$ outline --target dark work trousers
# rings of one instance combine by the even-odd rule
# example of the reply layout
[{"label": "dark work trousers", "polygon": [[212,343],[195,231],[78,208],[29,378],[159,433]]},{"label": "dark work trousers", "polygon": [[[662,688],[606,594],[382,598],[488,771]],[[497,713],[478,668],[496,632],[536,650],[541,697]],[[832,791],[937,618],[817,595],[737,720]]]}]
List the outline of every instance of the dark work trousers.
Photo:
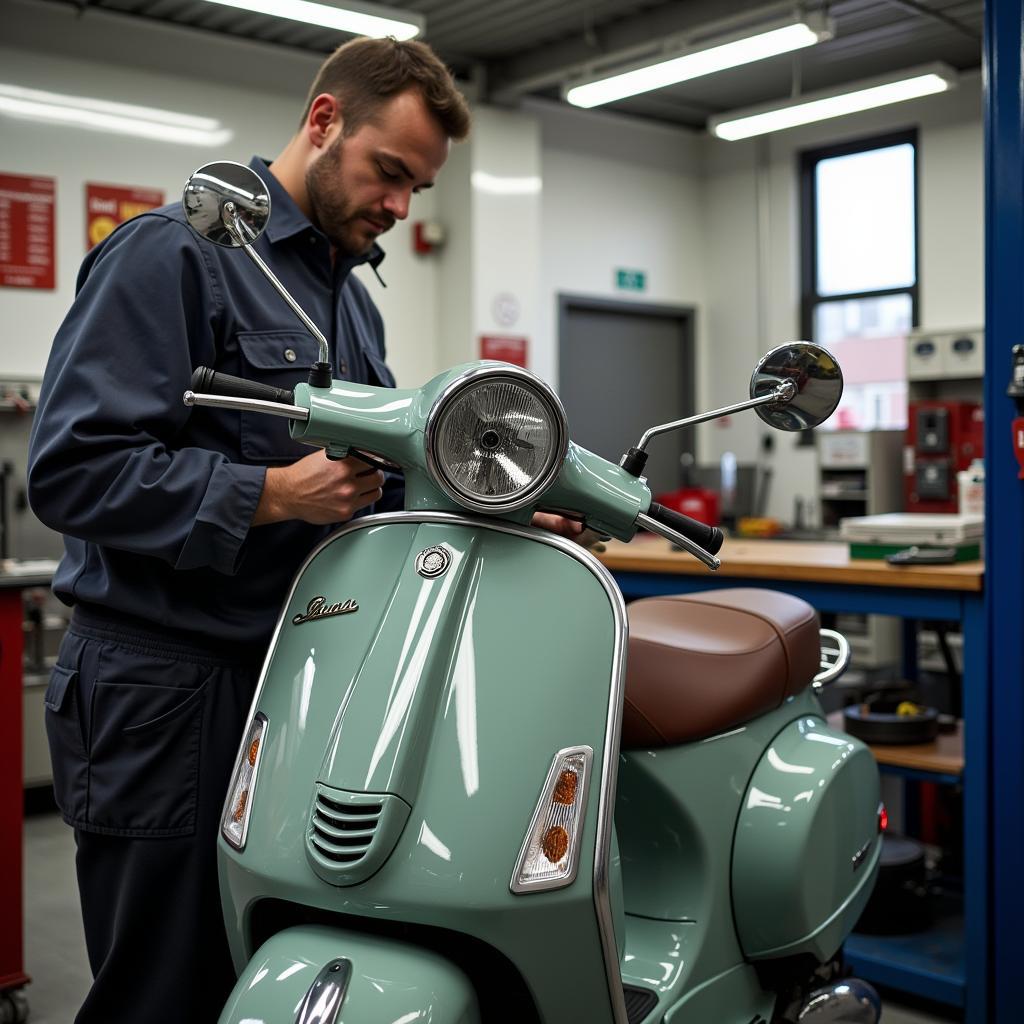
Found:
[{"label": "dark work trousers", "polygon": [[65,637],[45,698],[56,799],[67,822],[75,828],[78,879],[86,941],[94,982],[75,1024],[214,1024],[234,983],[218,892],[216,845],[225,796],[257,680],[262,650],[223,651],[181,633],[172,636],[144,623],[78,607]]}]

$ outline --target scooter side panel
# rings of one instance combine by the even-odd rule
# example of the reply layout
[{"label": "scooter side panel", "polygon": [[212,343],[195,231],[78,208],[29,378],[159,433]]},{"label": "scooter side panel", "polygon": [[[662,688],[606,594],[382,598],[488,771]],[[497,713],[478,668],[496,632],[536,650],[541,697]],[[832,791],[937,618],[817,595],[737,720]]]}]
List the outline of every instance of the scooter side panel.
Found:
[{"label": "scooter side panel", "polygon": [[[345,993],[336,1022],[430,1021],[434,1024],[479,1024],[480,1016],[473,988],[466,976],[454,965],[439,956],[406,943],[392,942],[321,926],[305,926],[282,930],[263,944],[241,974],[220,1017],[219,1024],[254,1024],[258,1022],[294,1022],[298,1009],[324,965],[341,958],[352,966],[346,969]],[[313,1020],[324,1020],[325,1005],[320,1004]]]},{"label": "scooter side panel", "polygon": [[690,1024],[694,1022],[714,1022],[718,1024],[753,1024],[761,1020],[770,1020],[773,1014],[775,998],[760,988],[756,974],[748,965],[741,965],[705,982],[687,994],[685,998],[666,1013],[664,1017],[665,1024]]},{"label": "scooter side panel", "polygon": [[631,916],[628,923],[629,939],[627,958],[623,966],[623,983],[657,992],[660,1003],[645,1020],[649,1024],[664,1021],[679,1024],[751,1024],[753,1020],[772,1020],[775,995],[762,989],[755,971],[750,965],[734,960],[694,978],[692,969],[701,952],[701,943],[707,941],[706,930],[694,922],[674,922]]},{"label": "scooter side panel", "polygon": [[[236,962],[243,963],[253,951],[248,916],[261,897],[285,900],[343,914],[434,925],[477,937],[497,948],[522,970],[545,1017],[611,1021],[593,888],[598,813],[617,641],[615,612],[608,594],[589,567],[541,540],[485,529],[406,521],[355,530],[338,538],[309,564],[295,588],[257,703],[268,723],[245,851],[220,846],[225,909]],[[413,808],[392,855],[373,876],[356,885],[327,885],[311,868],[304,849],[314,786],[327,780],[343,787],[368,786],[402,796]],[[567,888],[514,896],[509,887],[518,854],[555,752],[579,744],[594,749],[578,875]],[[318,595],[358,601],[360,611],[292,626],[292,620]],[[416,571],[416,554],[438,544],[453,552],[452,568],[439,579],[425,580]]]},{"label": "scooter side panel", "polygon": [[880,802],[877,766],[868,748],[856,738],[833,731],[819,718],[809,716],[798,719],[776,736],[752,776],[737,829],[733,855],[734,893],[737,929],[746,954],[752,958],[774,958],[809,952],[822,961],[832,956],[861,913],[874,885],[882,843],[877,814]]},{"label": "scooter side panel", "polygon": [[[730,1003],[729,991],[759,990],[753,968],[746,966],[742,986],[731,972],[745,960],[730,908],[732,900],[731,859],[722,852],[731,850],[745,794],[762,755],[775,736],[799,718],[822,713],[814,694],[805,691],[774,711],[728,731],[694,743],[651,750],[631,750],[623,753],[616,809],[616,827],[622,854],[627,936],[624,981],[659,992],[663,1007],[712,985],[697,1001],[720,1000],[718,1020],[742,1019],[739,1011],[749,1003],[745,996]],[[714,989],[714,979],[726,977],[732,980]],[[681,682],[679,700],[686,701],[686,686]]]}]

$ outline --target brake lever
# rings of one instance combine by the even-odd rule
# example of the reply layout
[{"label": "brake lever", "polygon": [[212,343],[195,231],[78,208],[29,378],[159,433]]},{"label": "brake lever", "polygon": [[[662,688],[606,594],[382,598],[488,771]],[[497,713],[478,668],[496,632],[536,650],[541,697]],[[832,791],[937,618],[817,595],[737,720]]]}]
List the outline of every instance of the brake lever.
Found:
[{"label": "brake lever", "polygon": [[297,420],[308,421],[309,413],[308,409],[293,405],[287,405],[262,399],[244,398],[222,395],[198,393],[187,389],[183,395],[183,403],[187,406],[201,406],[262,413]]},{"label": "brake lever", "polygon": [[636,518],[636,524],[641,527],[666,539],[685,550],[696,558],[712,571],[718,570],[721,565],[721,560],[708,552],[690,539],[666,526],[644,513],[639,513]]}]

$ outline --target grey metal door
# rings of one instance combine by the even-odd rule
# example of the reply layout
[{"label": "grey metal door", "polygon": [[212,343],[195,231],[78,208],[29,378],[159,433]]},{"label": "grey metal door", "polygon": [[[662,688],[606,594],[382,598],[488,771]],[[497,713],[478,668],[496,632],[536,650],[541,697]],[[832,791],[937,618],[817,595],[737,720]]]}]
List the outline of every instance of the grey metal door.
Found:
[{"label": "grey metal door", "polygon": [[[560,296],[559,339],[559,394],[568,415],[571,438],[582,446],[616,463],[627,448],[636,444],[647,427],[692,415],[694,398],[693,313],[689,309]],[[693,428],[656,437],[650,445],[646,474],[654,494],[676,489],[680,484],[680,454],[693,450]]]}]

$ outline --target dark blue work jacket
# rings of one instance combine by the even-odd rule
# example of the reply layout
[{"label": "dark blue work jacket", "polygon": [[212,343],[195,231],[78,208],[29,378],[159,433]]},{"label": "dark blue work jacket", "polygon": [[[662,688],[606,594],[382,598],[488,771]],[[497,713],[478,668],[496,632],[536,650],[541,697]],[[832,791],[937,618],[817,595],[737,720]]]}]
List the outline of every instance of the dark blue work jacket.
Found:
[{"label": "dark blue work jacket", "polygon": [[[308,552],[330,529],[294,521],[250,528],[268,466],[287,464],[313,450],[290,439],[285,418],[186,406],[181,402],[194,368],[201,365],[287,389],[304,380],[318,353],[317,343],[244,253],[204,241],[189,227],[178,203],[133,218],[87,255],[78,278],[76,300],[54,340],[30,443],[29,499],[40,520],[65,535],[65,553],[55,577],[54,591],[64,603],[89,605],[232,644],[266,644],[293,575]],[[384,257],[378,248],[361,259],[331,261],[328,240],[310,222],[260,159],[250,163],[270,187],[272,212],[267,231],[254,247],[331,343],[335,378],[394,387],[394,379],[385,364],[382,320],[364,286],[350,272],[354,265]],[[377,511],[401,506],[401,480],[390,480]]]}]

